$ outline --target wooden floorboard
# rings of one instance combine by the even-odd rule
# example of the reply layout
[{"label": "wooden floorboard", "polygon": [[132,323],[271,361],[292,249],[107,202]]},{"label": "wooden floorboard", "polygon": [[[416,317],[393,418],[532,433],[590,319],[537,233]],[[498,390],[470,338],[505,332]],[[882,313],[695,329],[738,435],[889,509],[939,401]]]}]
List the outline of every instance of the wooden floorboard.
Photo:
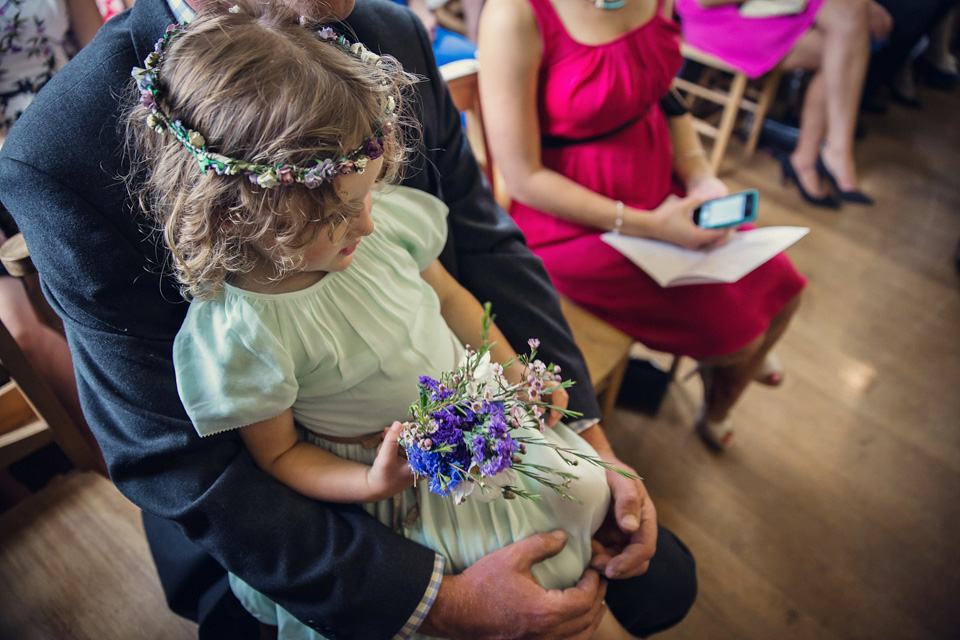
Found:
[{"label": "wooden floorboard", "polygon": [[760,193],[760,225],[808,225],[812,232],[787,252],[809,280],[800,311],[778,350],[788,370],[780,389],[750,388],[735,412],[738,433],[730,451],[712,454],[694,436],[691,426],[703,394],[697,379],[682,380],[693,364],[687,360],[655,418],[619,407],[608,429],[616,450],[643,474],[662,523],[679,534],[696,555],[701,591],[694,609],[681,625],[659,636],[665,639],[891,639],[943,640],[960,638],[960,284],[953,257],[960,237],[960,90],[944,93],[925,91],[926,109],[915,111],[895,106],[884,116],[864,117],[868,135],[856,147],[864,189],[878,200],[873,207],[845,206],[840,212],[807,208],[794,189],[781,188],[778,164],[765,152],[743,162],[732,149],[723,175],[733,189],[756,187]]}]

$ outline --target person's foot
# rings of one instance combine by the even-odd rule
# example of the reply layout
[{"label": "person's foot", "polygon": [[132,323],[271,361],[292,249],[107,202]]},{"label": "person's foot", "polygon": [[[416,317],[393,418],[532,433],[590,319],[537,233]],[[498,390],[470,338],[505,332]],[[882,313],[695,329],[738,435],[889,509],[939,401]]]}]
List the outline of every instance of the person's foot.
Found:
[{"label": "person's foot", "polygon": [[790,163],[793,169],[795,178],[802,190],[812,198],[819,199],[824,198],[827,194],[825,187],[816,170],[816,166],[815,162],[798,161],[795,154],[789,157]]},{"label": "person's foot", "polygon": [[[848,192],[859,191],[859,186],[855,164],[852,158],[845,154],[833,154],[829,146],[824,146],[819,160],[826,172],[819,171],[820,176],[825,177],[829,176],[829,180],[834,183],[838,191]],[[814,174],[818,173],[815,163]]]}]

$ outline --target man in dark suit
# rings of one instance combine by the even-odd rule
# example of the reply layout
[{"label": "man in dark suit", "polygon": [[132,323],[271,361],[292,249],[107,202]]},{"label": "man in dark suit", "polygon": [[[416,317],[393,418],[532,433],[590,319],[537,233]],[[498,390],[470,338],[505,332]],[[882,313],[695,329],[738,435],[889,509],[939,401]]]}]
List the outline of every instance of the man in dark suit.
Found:
[{"label": "man in dark suit", "polygon": [[[133,9],[109,21],[90,45],[52,79],[13,129],[0,153],[0,196],[23,232],[51,303],[64,320],[85,413],[119,489],[142,509],[152,551],[172,609],[199,621],[201,638],[256,637],[257,627],[228,591],[224,566],[329,638],[402,638],[414,629],[445,637],[585,638],[598,618],[604,597],[624,625],[643,635],[676,623],[691,606],[696,590],[692,557],[673,535],[657,527],[655,510],[641,483],[611,478],[619,540],[598,556],[577,587],[560,593],[543,591],[530,577],[528,566],[562,548],[563,535],[540,534],[489,555],[462,574],[442,576],[436,554],[391,532],[354,506],[315,503],[273,480],[255,466],[235,431],[199,439],[182,410],[172,369],[172,342],[186,312],[160,243],[130,201],[120,178],[131,169],[120,128],[130,68],[140,64],[168,23],[189,18],[191,9],[174,0],[138,0]],[[323,9],[336,17],[349,15],[345,26],[373,50],[394,54],[408,70],[428,78],[418,86],[417,111],[425,132],[424,151],[408,170],[405,184],[438,195],[450,206],[450,235],[441,260],[478,299],[492,302],[502,329],[514,345],[534,336],[542,339],[544,358],[562,364],[567,375],[584,382],[571,389],[571,406],[593,419],[600,415],[584,365],[562,318],[553,287],[508,216],[495,205],[462,134],[459,119],[433,61],[429,40],[413,15],[394,3],[365,0],[353,11],[352,0],[326,0]],[[606,458],[616,461],[598,425],[582,433]],[[316,13],[318,2],[300,2]]]}]

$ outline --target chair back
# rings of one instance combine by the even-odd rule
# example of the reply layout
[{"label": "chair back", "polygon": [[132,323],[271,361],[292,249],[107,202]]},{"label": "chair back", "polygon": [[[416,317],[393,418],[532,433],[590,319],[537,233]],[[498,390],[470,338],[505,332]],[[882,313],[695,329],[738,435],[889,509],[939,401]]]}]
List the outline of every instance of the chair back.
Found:
[{"label": "chair back", "polygon": [[[90,445],[94,440],[86,424],[77,425],[49,385],[27,358],[5,325],[0,321],[0,372],[10,380],[0,388],[0,468],[5,467],[54,441],[79,470],[94,470],[106,475],[106,466],[98,449]],[[0,258],[10,274],[21,277],[31,303],[42,322],[63,333],[62,323],[40,291],[38,276],[33,266],[21,235],[17,234],[0,246]]]}]

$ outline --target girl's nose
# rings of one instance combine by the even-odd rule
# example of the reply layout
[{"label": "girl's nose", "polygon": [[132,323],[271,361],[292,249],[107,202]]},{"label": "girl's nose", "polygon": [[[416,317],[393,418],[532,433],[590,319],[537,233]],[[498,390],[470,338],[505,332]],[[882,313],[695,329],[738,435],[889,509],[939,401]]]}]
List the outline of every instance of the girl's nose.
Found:
[{"label": "girl's nose", "polygon": [[366,200],[363,213],[359,217],[356,222],[356,232],[361,236],[367,236],[373,233],[375,227],[372,215],[372,199],[368,197]]}]

